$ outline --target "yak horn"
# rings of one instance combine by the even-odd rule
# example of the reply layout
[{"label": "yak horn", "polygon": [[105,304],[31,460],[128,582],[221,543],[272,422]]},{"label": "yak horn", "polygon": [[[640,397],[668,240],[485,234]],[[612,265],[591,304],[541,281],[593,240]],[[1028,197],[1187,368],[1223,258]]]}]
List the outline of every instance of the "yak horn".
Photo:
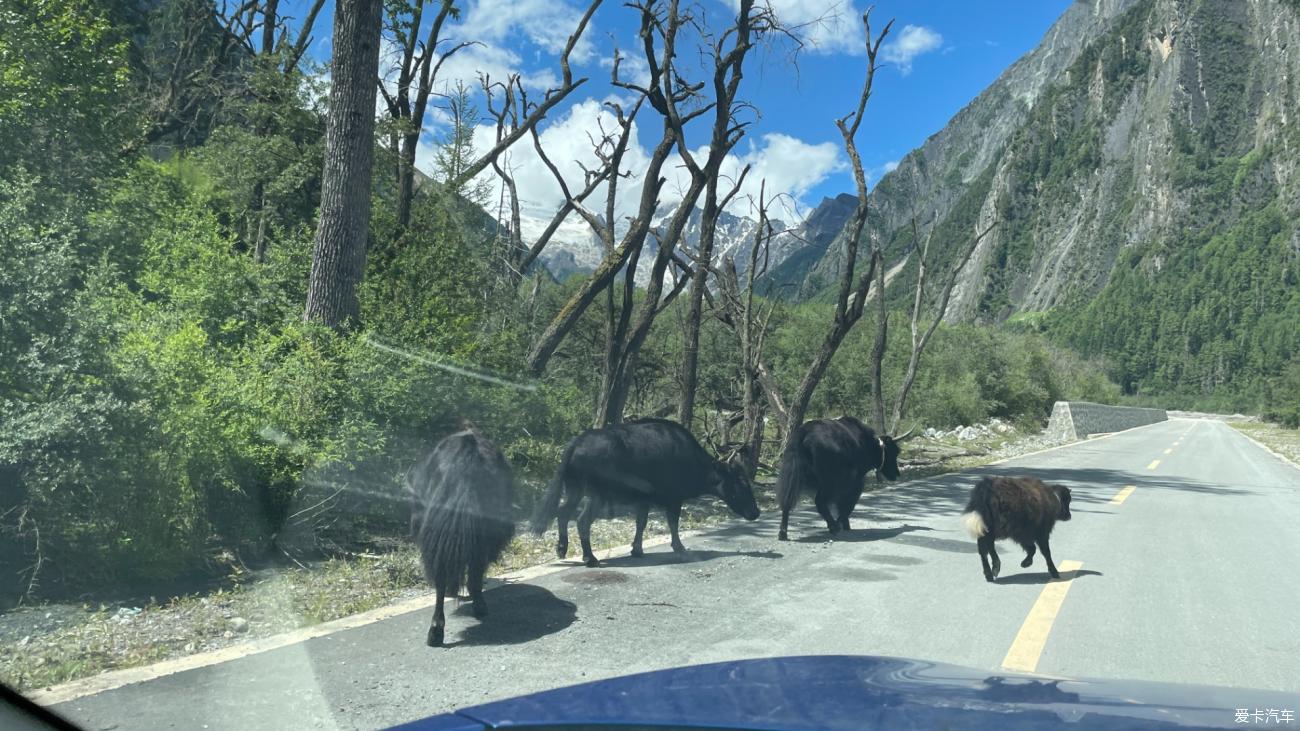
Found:
[{"label": "yak horn", "polygon": [[894,438],[894,442],[902,442],[907,440],[913,437],[914,432],[916,431],[916,427],[914,426],[902,435]]}]

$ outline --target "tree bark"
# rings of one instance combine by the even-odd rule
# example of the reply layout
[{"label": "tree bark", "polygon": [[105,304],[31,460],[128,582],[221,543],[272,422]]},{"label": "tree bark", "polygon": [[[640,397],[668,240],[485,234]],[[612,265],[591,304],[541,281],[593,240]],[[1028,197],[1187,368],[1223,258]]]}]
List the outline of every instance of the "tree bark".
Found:
[{"label": "tree bark", "polygon": [[363,276],[370,218],[376,99],[382,0],[336,0],[333,42],[332,80],[319,214],[304,319],[338,329],[359,322],[358,286]]},{"label": "tree bark", "polygon": [[717,176],[713,175],[709,181],[701,221],[701,229],[696,266],[691,282],[690,299],[684,335],[680,398],[678,410],[678,421],[689,429],[694,417],[693,413],[698,380],[698,365],[699,335],[702,318],[704,298],[716,235],[716,225],[718,213],[717,186]]},{"label": "tree bark", "polygon": [[873,346],[871,375],[873,396],[872,407],[872,417],[873,425],[878,432],[885,433],[890,427],[885,421],[885,406],[883,376],[883,361],[887,347],[888,313],[885,286],[885,268],[882,256],[876,270],[877,324],[876,338]]}]

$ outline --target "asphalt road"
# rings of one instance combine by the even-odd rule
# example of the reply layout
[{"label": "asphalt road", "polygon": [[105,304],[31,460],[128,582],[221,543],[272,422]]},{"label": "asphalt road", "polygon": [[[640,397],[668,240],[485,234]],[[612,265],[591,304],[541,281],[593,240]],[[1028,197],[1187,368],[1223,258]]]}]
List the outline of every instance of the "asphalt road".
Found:
[{"label": "asphalt road", "polygon": [[[1300,470],[1270,455],[1224,424],[1210,421],[1173,420],[970,472],[897,484],[862,497],[851,535],[829,544],[810,503],[802,505],[789,542],[777,542],[775,518],[735,523],[685,541],[692,552],[682,560],[660,545],[638,561],[621,555],[595,570],[577,567],[488,592],[492,616],[478,624],[464,607],[449,616],[448,649],[423,646],[430,611],[415,612],[265,652],[71,700],[54,708],[92,729],[176,728],[195,729],[376,728],[498,698],[634,672],[729,659],[800,654],[879,654],[952,663],[1000,672],[1011,654],[1046,675],[1188,682],[1295,692],[1300,703]],[[1079,561],[1081,568],[1050,584],[1040,556],[1028,570],[1019,568],[1020,549],[1002,542],[1003,576],[996,585],[984,581],[975,547],[956,521],[978,473],[1031,474],[1074,490],[1074,521],[1058,525],[1051,548],[1058,564]],[[1250,690],[1242,690],[1239,707],[1251,706]],[[1131,484],[1122,502],[1111,502]]]}]

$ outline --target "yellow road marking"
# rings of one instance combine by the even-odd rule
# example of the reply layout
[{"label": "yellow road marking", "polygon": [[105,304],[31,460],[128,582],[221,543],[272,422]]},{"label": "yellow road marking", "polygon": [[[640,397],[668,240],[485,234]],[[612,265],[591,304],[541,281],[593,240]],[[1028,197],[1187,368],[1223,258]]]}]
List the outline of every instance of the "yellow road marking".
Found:
[{"label": "yellow road marking", "polygon": [[1115,505],[1121,505],[1135,490],[1135,485],[1127,485],[1109,501],[1110,504]]},{"label": "yellow road marking", "polygon": [[1172,446],[1171,448],[1164,450],[1164,454],[1167,455],[1171,454],[1173,450]]},{"label": "yellow road marking", "polygon": [[1148,465],[1147,469],[1152,470],[1156,469],[1159,464],[1162,461],[1158,459],[1153,461]]},{"label": "yellow road marking", "polygon": [[1021,627],[1002,663],[1005,669],[1023,672],[1034,672],[1051,630],[1052,626],[1075,576],[1075,572],[1083,566],[1081,561],[1062,561],[1058,568],[1063,578],[1051,581],[1044,587]]}]

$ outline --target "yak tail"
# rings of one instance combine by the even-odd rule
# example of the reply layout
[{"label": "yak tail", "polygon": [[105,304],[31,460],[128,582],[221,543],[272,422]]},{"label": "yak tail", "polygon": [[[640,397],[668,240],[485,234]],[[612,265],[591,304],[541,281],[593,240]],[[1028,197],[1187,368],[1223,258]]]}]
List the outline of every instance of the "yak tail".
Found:
[{"label": "yak tail", "polygon": [[798,501],[802,489],[813,484],[810,461],[802,446],[802,431],[795,431],[782,455],[778,484],[778,503],[783,512],[788,513],[794,508]]},{"label": "yak tail", "polygon": [[483,570],[499,557],[513,535],[514,526],[510,516],[512,502],[513,482],[507,468],[487,462],[477,454],[478,445],[470,439],[464,439],[449,453],[444,453],[439,469],[425,476],[424,495],[418,515],[411,520],[421,554],[423,571],[430,583],[452,593],[462,589],[468,571]]},{"label": "yak tail", "polygon": [[531,518],[530,528],[534,535],[541,536],[558,513],[559,504],[564,490],[563,469],[563,464],[550,482],[542,499],[537,505]]},{"label": "yak tail", "polygon": [[962,524],[966,531],[972,538],[977,540],[987,534],[989,530],[990,515],[989,502],[991,496],[992,484],[991,479],[986,477],[977,484],[960,519]]}]

